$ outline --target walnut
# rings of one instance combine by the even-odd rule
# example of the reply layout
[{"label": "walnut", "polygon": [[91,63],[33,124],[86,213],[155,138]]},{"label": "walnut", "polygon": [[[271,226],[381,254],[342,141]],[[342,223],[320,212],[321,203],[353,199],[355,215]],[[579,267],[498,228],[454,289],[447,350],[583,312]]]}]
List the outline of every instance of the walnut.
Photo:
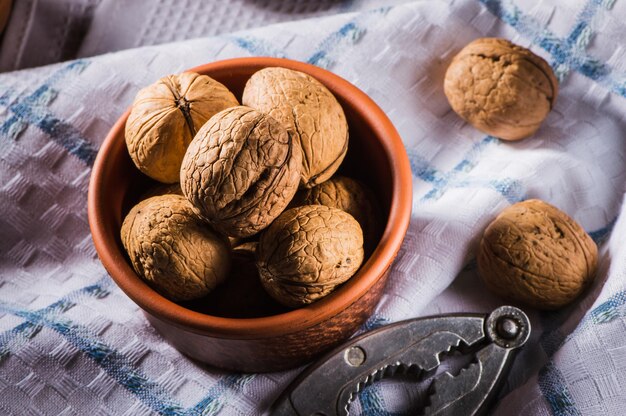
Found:
[{"label": "walnut", "polygon": [[301,163],[301,151],[281,124],[269,116],[249,107],[239,106],[222,111],[210,119],[198,132],[188,149],[181,167],[181,188],[199,214],[217,229],[228,236],[245,237],[252,235],[267,227],[284,209],[291,200],[298,188]]},{"label": "walnut", "polygon": [[153,179],[166,183],[174,183],[178,181],[181,162],[189,144],[201,126],[212,116],[222,110],[239,104],[233,94],[222,84],[205,75],[189,72],[176,75],[170,75],[139,91],[133,103],[126,125],[125,134],[126,142],[130,156],[139,170]]},{"label": "walnut", "polygon": [[518,140],[533,134],[538,128],[552,108],[558,92],[558,82],[551,68],[544,60],[527,49],[516,45],[504,39],[490,38],[481,38],[470,43],[454,57],[445,75],[444,91],[453,110],[461,117],[481,131],[505,140]]},{"label": "walnut", "polygon": [[350,215],[338,209],[319,205],[308,205],[289,209],[281,214],[261,236],[257,253],[257,264],[262,284],[271,296],[286,306],[297,307],[311,303],[331,293],[336,287],[350,278],[359,268],[363,260],[363,238],[361,229],[357,221]]},{"label": "walnut", "polygon": [[505,298],[524,303],[539,309],[555,309],[565,305],[573,300],[591,283],[595,276],[597,261],[597,247],[588,234],[572,219],[557,208],[542,201],[534,199],[515,204],[502,211],[486,229],[481,241],[478,256],[478,266],[480,274],[490,289]]},{"label": "walnut", "polygon": [[285,125],[287,129],[299,143],[303,153],[301,177],[301,186],[312,187],[330,178],[341,164],[347,151],[348,143],[348,125],[342,108],[330,91],[316,79],[304,73],[284,68],[269,67],[256,72],[248,81],[243,92],[242,103],[268,114]]},{"label": "walnut", "polygon": [[225,239],[214,232],[201,220],[194,215],[191,205],[183,196],[168,194],[149,198],[141,202],[131,209],[123,223],[121,231],[121,239],[136,272],[162,295],[174,301],[187,300],[204,296],[224,280],[230,267],[229,246]]},{"label": "walnut", "polygon": [[365,252],[368,253],[372,251],[376,245],[380,231],[379,220],[380,212],[373,192],[362,183],[353,179],[343,176],[334,176],[334,177],[312,188],[300,190],[294,199],[294,205],[323,205],[340,209],[353,216],[359,223],[363,231],[364,239]]}]

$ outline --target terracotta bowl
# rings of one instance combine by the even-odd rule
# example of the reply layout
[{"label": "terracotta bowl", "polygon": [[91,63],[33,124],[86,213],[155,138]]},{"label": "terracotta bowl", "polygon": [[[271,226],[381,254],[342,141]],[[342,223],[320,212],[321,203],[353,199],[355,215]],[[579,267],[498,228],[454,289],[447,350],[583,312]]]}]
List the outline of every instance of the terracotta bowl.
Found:
[{"label": "terracotta bowl", "polygon": [[[295,310],[287,310],[262,299],[247,303],[251,309],[240,308],[241,314],[233,313],[241,296],[231,302],[220,301],[219,296],[181,305],[164,298],[138,277],[131,265],[120,240],[120,229],[124,216],[150,184],[149,180],[136,169],[127,152],[124,139],[124,129],[128,111],[121,116],[104,141],[95,162],[89,186],[88,205],[89,222],[95,246],[102,263],[116,283],[144,312],[148,320],[169,343],[188,356],[220,368],[248,372],[263,372],[291,368],[306,362],[344,340],[356,331],[370,315],[382,293],[389,269],[400,247],[408,227],[412,202],[411,174],[408,159],[400,137],[383,111],[359,89],[336,75],[314,66],[290,60],[269,58],[240,58],[211,63],[190,70],[211,76],[226,85],[240,99],[245,82],[257,70],[270,66],[280,66],[308,73],[327,86],[344,108],[349,124],[350,139],[348,152],[340,172],[363,181],[372,188],[381,207],[381,222],[384,226],[379,242],[355,276],[329,296],[309,306]],[[242,282],[256,290],[258,285]],[[235,294],[245,292],[235,287]],[[231,307],[220,310],[219,304]]]}]

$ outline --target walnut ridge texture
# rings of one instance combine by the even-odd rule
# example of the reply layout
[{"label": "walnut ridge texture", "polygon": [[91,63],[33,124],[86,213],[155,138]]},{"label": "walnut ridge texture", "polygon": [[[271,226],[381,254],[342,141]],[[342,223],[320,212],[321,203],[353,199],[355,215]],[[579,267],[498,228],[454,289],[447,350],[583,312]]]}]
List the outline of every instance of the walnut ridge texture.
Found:
[{"label": "walnut ridge texture", "polygon": [[375,196],[372,191],[359,181],[343,176],[336,175],[330,179],[312,188],[300,190],[294,199],[295,204],[300,205],[323,205],[340,209],[353,216],[359,223],[363,231],[366,252],[371,252],[376,245],[379,233],[379,228],[378,219],[380,212],[376,204]]},{"label": "walnut ridge texture", "polygon": [[225,239],[214,232],[194,214],[190,203],[182,196],[169,194],[149,198],[134,206],[124,220],[121,231],[121,239],[136,272],[162,295],[174,301],[188,300],[204,296],[225,279],[230,267],[229,246]]},{"label": "walnut ridge texture", "polygon": [[180,180],[183,193],[201,216],[217,230],[231,237],[245,237],[255,234],[268,226],[284,209],[291,200],[298,188],[301,165],[301,150],[281,124],[269,116],[249,107],[239,106],[227,109],[215,115],[201,128],[188,148],[181,167]]},{"label": "walnut ridge texture", "polygon": [[302,159],[301,184],[305,187],[312,187],[329,179],[338,168],[347,152],[348,140],[348,126],[342,107],[326,87],[309,75],[285,68],[269,67],[256,72],[248,81],[243,92],[242,103],[270,115],[283,124],[302,148]]},{"label": "walnut ridge texture", "polygon": [[453,110],[460,116],[479,130],[505,140],[518,140],[533,134],[551,110],[558,92],[558,82],[551,68],[544,60],[527,49],[503,39],[491,38],[481,38],[473,41],[464,48],[454,57],[445,74],[444,91]]},{"label": "walnut ridge texture", "polygon": [[481,240],[477,259],[480,274],[489,288],[504,298],[524,303],[538,309],[555,309],[563,306],[575,299],[594,280],[597,263],[597,247],[589,235],[572,219],[557,208],[542,201],[534,199],[515,204],[502,211],[492,223],[487,227]]},{"label": "walnut ridge texture", "polygon": [[205,75],[189,72],[176,75],[170,75],[139,91],[134,101],[126,124],[125,137],[130,156],[138,169],[155,180],[166,183],[176,183],[179,179],[180,166],[187,147],[201,126],[212,116],[222,110],[239,104],[233,94],[222,84]]},{"label": "walnut ridge texture", "polygon": [[357,221],[350,215],[338,209],[319,205],[308,205],[289,209],[281,214],[261,236],[257,253],[257,264],[262,284],[271,296],[286,306],[297,307],[311,303],[331,293],[336,287],[350,278],[359,268],[363,260],[363,238],[361,229]]}]

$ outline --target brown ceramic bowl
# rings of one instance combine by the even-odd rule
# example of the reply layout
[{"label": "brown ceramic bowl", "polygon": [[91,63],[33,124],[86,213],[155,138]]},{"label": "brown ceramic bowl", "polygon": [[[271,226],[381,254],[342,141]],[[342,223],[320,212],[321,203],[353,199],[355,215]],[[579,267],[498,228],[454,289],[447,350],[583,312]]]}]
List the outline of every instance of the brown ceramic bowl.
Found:
[{"label": "brown ceramic bowl", "polygon": [[144,312],[148,320],[170,344],[188,356],[221,368],[249,372],[273,371],[295,367],[336,345],[354,333],[369,316],[380,297],[391,265],[401,245],[409,223],[412,201],[411,174],[407,155],[399,135],[383,111],[359,89],[336,75],[312,65],[284,59],[266,58],[239,58],[212,63],[191,69],[212,77],[226,85],[240,99],[246,80],[257,70],[270,66],[280,66],[308,73],[324,84],[337,97],[347,116],[350,135],[349,150],[340,172],[363,181],[372,188],[381,207],[384,230],[376,247],[355,276],[328,297],[301,309],[287,310],[270,306],[244,318],[225,317],[230,315],[208,308],[209,314],[195,303],[179,305],[161,296],[137,276],[127,258],[120,239],[120,228],[124,217],[150,181],[136,169],[127,152],[124,137],[124,129],[128,111],[121,116],[104,141],[95,162],[89,186],[88,205],[89,222],[96,249],[103,264],[116,283]]}]

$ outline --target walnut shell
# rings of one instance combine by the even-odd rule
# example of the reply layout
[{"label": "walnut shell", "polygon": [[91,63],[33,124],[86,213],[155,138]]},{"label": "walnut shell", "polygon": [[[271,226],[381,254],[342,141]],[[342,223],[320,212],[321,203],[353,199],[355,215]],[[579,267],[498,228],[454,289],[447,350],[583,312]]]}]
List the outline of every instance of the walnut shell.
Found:
[{"label": "walnut shell", "polygon": [[506,299],[522,302],[538,309],[555,309],[565,305],[575,299],[594,280],[597,263],[597,248],[594,242],[581,226],[559,209],[542,201],[534,199],[515,204],[503,210],[486,229],[480,243],[478,258],[478,266],[480,274],[489,288]]},{"label": "walnut shell", "polygon": [[335,172],[343,160],[348,148],[348,126],[342,107],[328,89],[314,78],[304,73],[284,68],[270,67],[256,72],[248,81],[243,92],[242,103],[270,115],[282,123],[298,142],[303,152],[301,177],[301,186],[312,187],[330,178]]},{"label": "walnut shell", "polygon": [[294,205],[322,205],[339,209],[346,212],[354,217],[359,223],[363,231],[365,251],[368,253],[372,251],[376,245],[380,231],[379,219],[380,215],[380,211],[376,203],[375,197],[372,191],[359,181],[343,176],[334,176],[334,177],[312,188],[300,190],[294,199]]},{"label": "walnut shell", "polygon": [[257,253],[257,265],[262,284],[271,296],[286,306],[297,307],[311,303],[327,295],[357,272],[364,258],[362,231],[357,221],[350,215],[338,209],[319,205],[309,205],[289,209],[281,214],[261,236]]},{"label": "walnut shell", "polygon": [[194,214],[190,203],[183,196],[168,194],[147,199],[133,207],[124,220],[121,230],[121,239],[136,272],[162,295],[174,301],[186,300],[203,297],[225,279],[230,267],[229,246],[225,239],[214,232],[200,219]]},{"label": "walnut shell", "polygon": [[201,128],[189,147],[181,167],[181,188],[198,213],[219,231],[231,237],[245,237],[255,234],[269,225],[284,209],[293,197],[298,187],[301,164],[301,151],[281,124],[269,116],[249,107],[239,106],[224,110],[213,117]]},{"label": "walnut shell", "polygon": [[189,72],[176,75],[170,75],[139,91],[134,101],[126,124],[125,133],[126,144],[131,158],[139,170],[155,180],[166,183],[178,182],[181,163],[187,147],[201,126],[212,116],[222,110],[239,104],[233,94],[222,84],[205,75]]},{"label": "walnut shell", "polygon": [[470,43],[455,56],[445,74],[444,91],[452,108],[458,115],[481,131],[505,140],[518,140],[533,134],[551,110],[558,92],[558,82],[551,68],[544,60],[527,49],[503,39],[491,38],[480,38]]}]

